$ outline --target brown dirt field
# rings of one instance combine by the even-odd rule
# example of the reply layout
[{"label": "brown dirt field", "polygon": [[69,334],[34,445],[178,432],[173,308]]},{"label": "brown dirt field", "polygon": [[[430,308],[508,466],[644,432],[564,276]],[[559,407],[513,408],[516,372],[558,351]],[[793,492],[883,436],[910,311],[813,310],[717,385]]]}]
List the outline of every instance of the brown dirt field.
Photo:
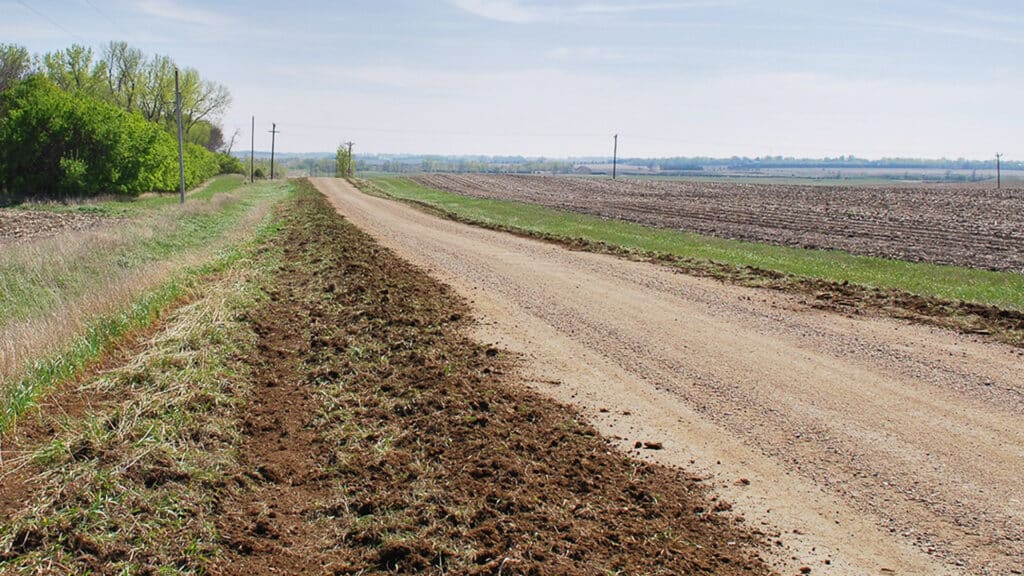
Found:
[{"label": "brown dirt field", "polygon": [[984,189],[941,186],[841,187],[624,179],[608,179],[507,175],[421,175],[414,179],[423,185],[468,196],[522,201],[605,217],[723,237],[801,247],[835,249],[879,257],[1009,271],[1024,272],[1024,189]]},{"label": "brown dirt field", "polygon": [[44,237],[55,236],[64,232],[85,230],[109,225],[113,219],[96,215],[63,213],[14,209],[0,209],[0,245],[31,240]]},{"label": "brown dirt field", "polygon": [[[616,438],[621,449],[651,460],[699,470],[749,523],[782,533],[771,559],[784,572],[795,572],[803,561],[817,574],[1016,574],[1024,553],[1024,516],[1019,479],[1023,473],[1024,351],[969,335],[882,317],[837,314],[805,295],[731,285],[613,256],[569,250],[560,246],[446,220],[401,203],[362,194],[345,181],[321,179],[315,181],[344,215],[402,257],[422,267],[471,301],[477,337],[528,357],[517,369],[537,390],[583,411],[603,435]],[[634,451],[637,442],[660,442],[663,449]]]}]

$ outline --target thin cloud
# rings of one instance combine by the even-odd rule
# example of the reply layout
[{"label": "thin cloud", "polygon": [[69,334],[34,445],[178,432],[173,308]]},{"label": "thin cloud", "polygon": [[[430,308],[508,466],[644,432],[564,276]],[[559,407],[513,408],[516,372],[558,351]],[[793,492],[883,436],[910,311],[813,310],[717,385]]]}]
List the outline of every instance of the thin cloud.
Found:
[{"label": "thin cloud", "polygon": [[139,12],[156,18],[207,27],[222,26],[229,23],[228,18],[215,12],[202,8],[186,5],[176,0],[142,0],[136,4],[136,8]]},{"label": "thin cloud", "polygon": [[628,60],[621,51],[611,48],[596,46],[558,46],[547,51],[545,54],[546,59],[562,62],[577,62],[581,61],[596,62],[619,62]]},{"label": "thin cloud", "polygon": [[547,15],[540,9],[526,6],[514,0],[450,0],[451,5],[482,18],[508,23],[529,23],[547,19]]},{"label": "thin cloud", "polygon": [[1015,34],[1010,34],[984,27],[973,26],[952,26],[896,19],[882,20],[861,19],[862,24],[881,29],[898,30],[916,32],[926,34],[1016,45],[1024,45],[1024,38]]},{"label": "thin cloud", "polygon": [[702,0],[678,2],[649,2],[645,3],[617,2],[586,2],[560,6],[544,6],[526,3],[515,0],[449,0],[451,5],[482,18],[502,22],[519,24],[557,20],[576,15],[610,15],[641,12],[666,11],[735,5],[742,0]]},{"label": "thin cloud", "polygon": [[738,4],[739,0],[709,0],[705,1],[671,2],[640,3],[636,2],[609,2],[587,3],[577,5],[572,11],[585,14],[615,14],[658,11],[670,11],[701,8],[713,8]]}]

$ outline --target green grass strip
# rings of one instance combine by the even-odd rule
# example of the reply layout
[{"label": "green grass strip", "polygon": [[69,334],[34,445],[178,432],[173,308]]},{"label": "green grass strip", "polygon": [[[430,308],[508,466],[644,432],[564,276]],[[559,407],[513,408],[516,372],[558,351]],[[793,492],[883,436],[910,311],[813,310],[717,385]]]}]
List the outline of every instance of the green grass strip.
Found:
[{"label": "green grass strip", "polygon": [[960,300],[1007,309],[1024,310],[1024,275],[1011,272],[999,272],[925,263],[917,263],[851,254],[843,251],[806,249],[718,238],[697,234],[651,227],[623,221],[607,219],[520,202],[473,198],[423,187],[408,179],[397,177],[375,177],[370,180],[380,191],[394,198],[418,202],[469,221],[489,226],[506,227],[526,232],[609,244],[628,250],[651,252],[741,267],[750,267],[804,277],[885,289],[892,289],[950,300]]},{"label": "green grass strip", "polygon": [[[53,386],[74,376],[92,361],[100,357],[128,334],[150,326],[176,303],[195,291],[209,276],[226,270],[281,230],[282,223],[271,215],[264,219],[254,231],[253,236],[243,243],[228,248],[210,262],[183,270],[170,280],[138,297],[125,309],[113,314],[102,316],[90,323],[85,332],[65,349],[45,358],[33,361],[19,381],[3,389],[0,399],[0,432],[4,431],[23,413],[34,406],[41,395]],[[289,189],[288,196],[294,191]]]}]

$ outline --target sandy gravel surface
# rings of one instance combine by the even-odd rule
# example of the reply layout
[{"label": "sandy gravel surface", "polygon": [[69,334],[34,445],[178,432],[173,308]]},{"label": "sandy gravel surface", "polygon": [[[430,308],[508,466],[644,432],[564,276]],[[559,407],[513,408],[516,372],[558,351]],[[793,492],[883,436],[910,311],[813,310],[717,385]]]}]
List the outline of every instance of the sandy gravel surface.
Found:
[{"label": "sandy gravel surface", "polygon": [[1024,377],[1024,358],[1019,350],[943,331],[885,319],[851,318],[814,309],[795,297],[689,277],[658,266],[587,253],[443,220],[398,203],[364,195],[343,181],[324,179],[315,181],[343,214],[403,257],[423,267],[470,300],[481,323],[478,337],[524,355],[523,377],[535,387],[590,414],[597,428],[630,451],[636,442],[662,442],[664,450],[639,450],[637,455],[701,472],[748,522],[778,532],[777,561],[784,574],[805,566],[817,574],[1017,574],[1024,558]]}]

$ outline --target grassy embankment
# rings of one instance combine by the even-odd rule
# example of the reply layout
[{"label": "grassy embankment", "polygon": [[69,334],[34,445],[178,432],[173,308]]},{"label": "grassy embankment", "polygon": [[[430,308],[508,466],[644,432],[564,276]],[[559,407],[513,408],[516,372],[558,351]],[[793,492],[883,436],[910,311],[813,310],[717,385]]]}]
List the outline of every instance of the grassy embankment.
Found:
[{"label": "grassy embankment", "polygon": [[142,351],[127,363],[82,383],[73,393],[87,395],[90,407],[82,416],[42,415],[53,421],[21,459],[24,465],[0,485],[0,571],[20,572],[201,574],[342,573],[346,574],[663,573],[767,574],[756,529],[748,529],[687,473],[634,461],[613,449],[573,413],[509,379],[506,362],[497,351],[466,339],[466,305],[419,269],[400,260],[335,213],[325,197],[301,182],[277,211],[279,230],[224,270],[196,301],[173,312]]},{"label": "grassy embankment", "polygon": [[0,431],[7,427],[17,415],[33,404],[39,393],[53,383],[68,378],[126,334],[152,323],[168,306],[187,297],[203,278],[221,269],[238,254],[237,247],[266,227],[269,207],[289,190],[289,184],[271,183],[242,188],[238,177],[222,177],[190,195],[184,206],[179,206],[177,196],[149,195],[134,201],[111,200],[71,206],[60,205],[28,206],[22,209],[80,211],[116,217],[108,226],[85,232],[73,232],[8,247],[0,255]]},{"label": "grassy embankment", "polygon": [[[380,177],[359,182],[365,190],[420,204],[464,221],[558,241],[581,242],[602,251],[623,252],[668,260],[688,271],[737,281],[742,284],[796,289],[803,292],[818,292],[841,287],[834,300],[866,296],[878,301],[876,307],[894,311],[897,316],[943,315],[951,325],[973,331],[989,331],[997,328],[975,326],[968,317],[980,313],[972,307],[949,307],[947,303],[965,302],[998,309],[1024,311],[1024,275],[854,255],[840,251],[804,249],[717,238],[563,211],[520,202],[472,198],[423,187],[407,179],[395,177]],[[922,296],[926,301],[913,303],[901,302],[905,295]],[[848,285],[867,288],[868,294],[855,293]],[[1008,340],[1017,342],[1022,334],[1010,334]]]}]

